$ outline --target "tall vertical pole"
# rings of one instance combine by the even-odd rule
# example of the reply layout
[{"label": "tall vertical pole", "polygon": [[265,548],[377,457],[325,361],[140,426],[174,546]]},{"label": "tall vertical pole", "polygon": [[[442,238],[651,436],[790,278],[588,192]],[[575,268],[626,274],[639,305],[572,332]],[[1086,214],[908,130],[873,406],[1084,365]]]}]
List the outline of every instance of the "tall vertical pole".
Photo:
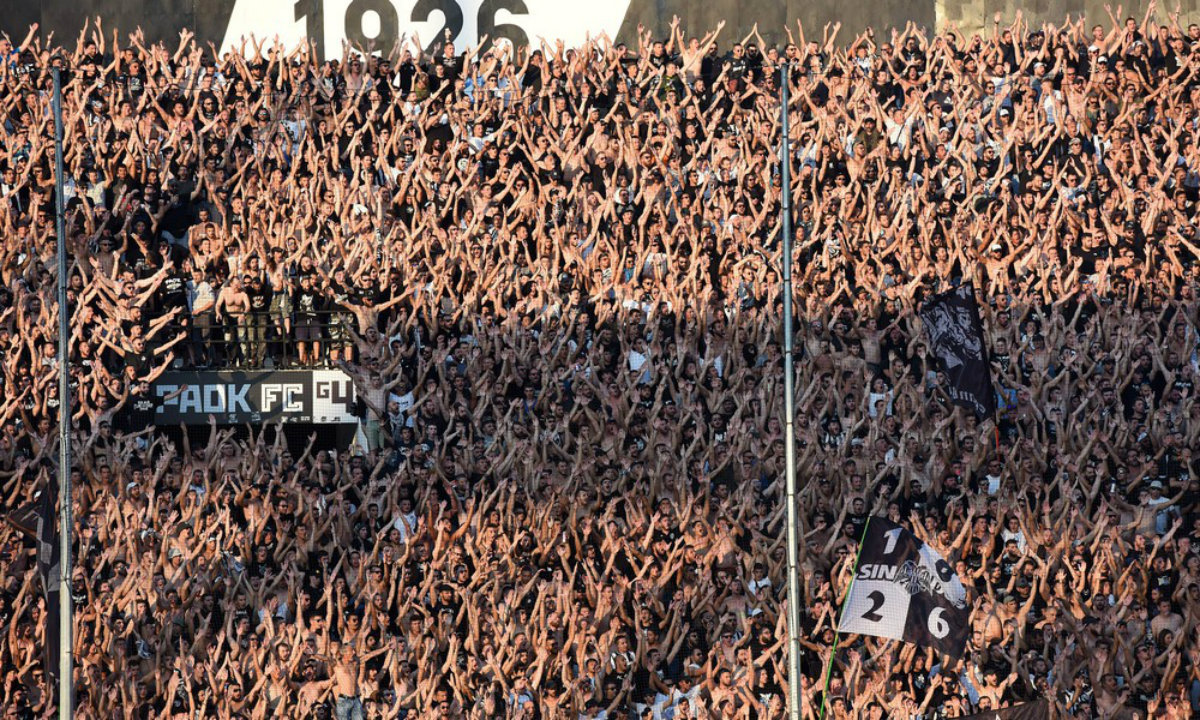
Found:
[{"label": "tall vertical pole", "polygon": [[59,445],[58,498],[60,506],[59,540],[60,544],[59,599],[59,717],[65,720],[73,716],[72,598],[71,589],[72,565],[72,505],[69,425],[72,408],[69,391],[68,375],[69,351],[69,322],[67,301],[68,273],[65,224],[64,171],[61,70],[57,67],[52,70],[54,86],[52,99],[55,133],[55,227],[57,239],[58,283],[57,291],[59,324],[58,352],[59,388]]},{"label": "tall vertical pole", "polygon": [[795,407],[792,267],[793,248],[790,169],[789,107],[790,65],[784,61],[781,73],[781,137],[782,251],[784,368],[785,450],[787,561],[787,599],[789,656],[789,711],[791,720],[800,720],[802,699],[801,684],[800,607],[801,601],[799,571],[800,515],[797,505],[794,429]]}]

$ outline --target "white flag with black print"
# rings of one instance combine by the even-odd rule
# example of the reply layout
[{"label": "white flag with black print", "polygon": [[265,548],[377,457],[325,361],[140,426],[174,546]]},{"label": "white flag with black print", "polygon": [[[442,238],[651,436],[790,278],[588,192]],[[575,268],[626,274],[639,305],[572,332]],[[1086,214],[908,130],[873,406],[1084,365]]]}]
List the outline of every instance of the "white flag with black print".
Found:
[{"label": "white flag with black print", "polygon": [[967,639],[969,610],[966,589],[951,567],[939,553],[902,527],[883,518],[871,517],[868,522],[851,586],[839,626],[839,632],[879,636],[927,646],[954,657],[961,656]]}]

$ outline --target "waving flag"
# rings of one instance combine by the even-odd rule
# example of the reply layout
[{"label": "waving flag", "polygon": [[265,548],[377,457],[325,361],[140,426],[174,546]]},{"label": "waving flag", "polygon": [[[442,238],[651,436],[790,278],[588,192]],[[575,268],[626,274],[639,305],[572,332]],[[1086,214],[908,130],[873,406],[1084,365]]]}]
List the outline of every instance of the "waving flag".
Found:
[{"label": "waving flag", "polygon": [[904,528],[883,518],[870,517],[860,551],[855,573],[839,625],[839,632],[863,634],[889,638],[931,647],[954,657],[962,656],[969,630],[968,619],[970,610],[964,585],[941,555]]},{"label": "waving flag", "polygon": [[1045,699],[1032,702],[984,712],[963,717],[961,720],[1041,720],[1050,716]]},{"label": "waving flag", "polygon": [[39,502],[35,501],[12,510],[3,518],[17,530],[27,537],[36,539],[40,506]]},{"label": "waving flag", "polygon": [[59,625],[60,610],[59,605],[61,554],[56,527],[56,509],[57,483],[51,479],[39,499],[36,525],[38,549],[37,554],[46,599],[45,634],[46,643],[43,659],[45,674],[53,682],[57,682],[59,667],[60,640]]},{"label": "waving flag", "polygon": [[990,364],[979,311],[972,284],[967,283],[954,290],[934,296],[925,302],[919,314],[928,337],[930,345],[949,381],[949,392],[954,403],[973,410],[979,418],[994,416],[997,408],[996,394],[992,384]]},{"label": "waving flag", "polygon": [[61,551],[55,526],[57,510],[56,503],[57,483],[52,478],[47,481],[47,487],[36,495],[33,501],[6,514],[3,519],[24,535],[35,540],[37,549],[37,561],[46,600],[45,631],[46,644],[43,650],[43,668],[53,684],[57,682],[60,647],[59,618],[60,618],[59,591],[61,564]]}]

